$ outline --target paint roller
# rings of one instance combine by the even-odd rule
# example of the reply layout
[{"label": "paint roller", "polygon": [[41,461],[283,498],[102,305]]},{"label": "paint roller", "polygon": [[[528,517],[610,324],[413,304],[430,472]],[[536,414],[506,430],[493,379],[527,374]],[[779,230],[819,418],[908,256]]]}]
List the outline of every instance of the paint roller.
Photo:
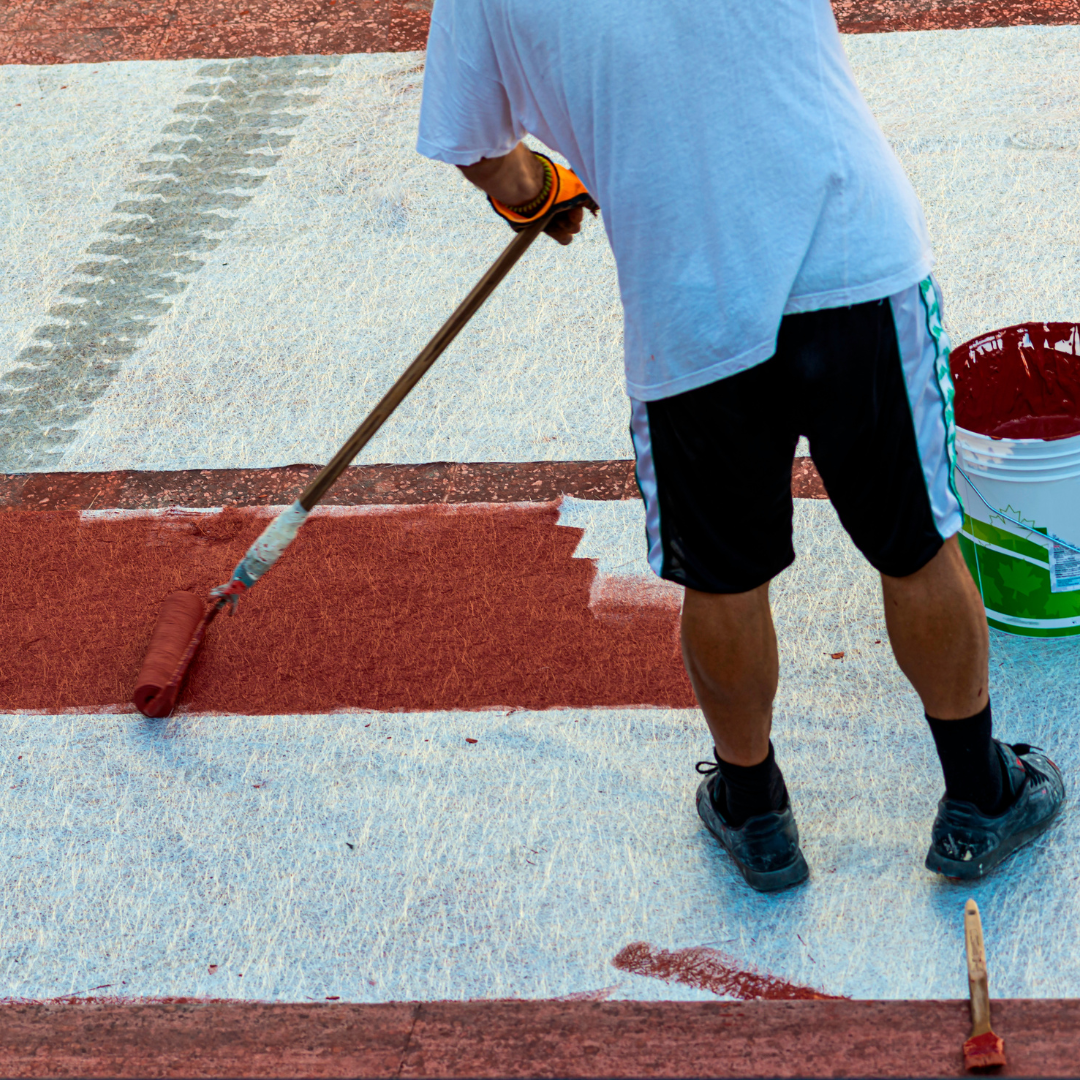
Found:
[{"label": "paint roller", "polygon": [[314,507],[462,329],[550,221],[552,213],[516,234],[488,271],[332,459],[311,482],[297,501],[271,521],[235,568],[230,582],[212,589],[208,604],[190,591],[173,592],[162,602],[131,700],[146,717],[165,718],[173,711],[189,670],[214,618],[226,607],[232,615],[239,600],[281,557]]}]

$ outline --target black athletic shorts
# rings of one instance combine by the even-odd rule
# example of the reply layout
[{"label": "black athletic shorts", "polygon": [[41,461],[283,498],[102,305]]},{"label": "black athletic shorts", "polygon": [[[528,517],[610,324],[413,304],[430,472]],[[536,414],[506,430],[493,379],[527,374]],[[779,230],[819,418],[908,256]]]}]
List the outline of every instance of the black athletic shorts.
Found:
[{"label": "black athletic shorts", "polygon": [[787,315],[781,322],[775,355],[763,363],[713,383],[660,400],[632,403],[631,433],[635,447],[638,484],[645,502],[650,565],[661,577],[707,593],[739,593],[766,583],[793,561],[791,472],[799,435],[808,437],[812,457],[843,526],[872,565],[886,575],[901,577],[919,570],[961,526],[961,510],[954,483],[954,428],[947,337],[940,320],[940,296],[932,277],[894,296],[854,306]]}]

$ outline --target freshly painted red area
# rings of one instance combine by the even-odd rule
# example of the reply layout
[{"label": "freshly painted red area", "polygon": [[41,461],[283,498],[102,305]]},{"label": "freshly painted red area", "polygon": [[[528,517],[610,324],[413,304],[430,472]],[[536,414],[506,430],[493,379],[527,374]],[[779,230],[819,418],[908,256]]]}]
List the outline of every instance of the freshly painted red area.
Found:
[{"label": "freshly painted red area", "polygon": [[960,346],[951,353],[951,367],[956,393],[954,406],[958,426],[996,438],[1025,439],[1059,439],[1080,433],[1080,325],[1072,323],[1026,323],[984,334]]},{"label": "freshly painted red area", "polygon": [[656,948],[645,942],[635,942],[623,948],[611,962],[616,968],[633,974],[651,976],[667,982],[676,982],[723,996],[744,1000],[845,1000],[835,996],[742,967],[725,954],[713,949],[701,946],[672,951]]},{"label": "freshly painted red area", "polygon": [[[692,706],[693,699],[676,644],[678,611],[662,606],[641,607],[618,619],[588,607],[594,564],[571,556],[582,530],[556,526],[557,507],[547,506],[420,506],[342,516],[316,516],[306,524],[280,563],[240,603],[240,615],[216,620],[192,669],[182,705],[193,710],[235,713],[322,712],[339,708],[395,710],[624,705]],[[82,520],[75,512],[6,512],[0,519],[0,708],[51,711],[129,703],[158,611],[167,594],[183,589],[201,596],[223,581],[268,519],[252,511],[222,511]]]},{"label": "freshly painted red area", "polygon": [[[27,1077],[354,1077],[358,1078],[619,1077],[965,1077],[961,1046],[970,1021],[967,1001],[863,1001],[633,1002],[493,1000],[489,1001],[370,1004],[277,1004],[228,1001],[154,1002],[13,1003],[0,1005],[0,1075]],[[993,1002],[994,1016],[1009,1038],[1009,1064],[997,1076],[1075,1077],[1080,1001],[1043,999]]]}]

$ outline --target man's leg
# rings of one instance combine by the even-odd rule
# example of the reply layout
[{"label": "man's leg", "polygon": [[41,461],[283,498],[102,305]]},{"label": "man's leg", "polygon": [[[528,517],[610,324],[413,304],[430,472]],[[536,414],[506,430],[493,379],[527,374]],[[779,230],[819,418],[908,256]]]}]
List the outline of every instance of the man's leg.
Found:
[{"label": "man's leg", "polygon": [[964,561],[957,539],[953,536],[923,568],[905,578],[881,575],[886,623],[893,651],[900,667],[918,693],[928,716],[944,721],[962,720],[981,712],[988,703],[988,630],[981,597]]},{"label": "man's leg", "polygon": [[919,693],[941,762],[949,798],[976,805],[984,814],[1001,812],[1011,793],[1003,790],[1003,767],[992,737],[992,721],[988,690],[988,630],[981,598],[960,552],[958,541],[953,536],[919,571],[904,577],[882,576],[884,607],[891,644],[899,666]]},{"label": "man's leg", "polygon": [[[798,435],[776,388],[790,382],[780,356],[722,380],[657,401],[633,403],[631,422],[637,478],[644,501],[649,563],[656,573],[685,587],[682,634],[685,663],[715,742],[717,762],[698,762],[698,771],[705,776],[696,793],[697,812],[751,886],[764,892],[787,888],[805,880],[809,872],[799,846],[795,816],[769,742],[772,700],[777,687],[777,648],[768,600],[768,582],[793,562],[791,472]],[[720,508],[734,506],[753,529],[732,521]]]},{"label": "man's leg", "polygon": [[920,570],[902,578],[882,574],[883,599],[890,640],[897,662],[920,696],[942,765],[948,798],[976,805],[983,813],[995,815],[1006,807],[1012,792],[1003,789],[1003,766],[992,736],[992,720],[988,692],[988,630],[981,598],[965,563],[956,538],[952,536]]},{"label": "man's leg", "polygon": [[682,650],[686,669],[710,730],[719,759],[744,768],[762,763],[768,755],[773,701],[778,683],[778,651],[766,584],[747,592],[732,594],[713,594],[686,588],[681,623]]},{"label": "man's leg", "polygon": [[953,536],[923,568],[903,578],[882,575],[886,620],[893,650],[900,666],[920,695],[944,772],[946,791],[933,825],[926,866],[951,878],[978,879],[1048,827],[1065,799],[1062,772],[1043,753],[1023,744],[1007,747],[992,738],[992,719],[988,691],[988,631],[980,597]]},{"label": "man's leg", "polygon": [[1065,798],[1061,771],[1045,756],[1020,743],[1009,749],[994,741],[988,688],[988,632],[981,599],[953,536],[922,569],[905,577],[882,576],[886,617],[891,643],[899,664],[921,697],[946,779],[946,800],[939,806],[926,866],[952,877],[977,878],[1047,827]]},{"label": "man's leg", "polygon": [[[705,785],[719,822],[705,809],[705,823],[715,832],[741,828],[752,818],[758,819],[757,832],[772,834],[761,848],[775,855],[775,865],[782,873],[763,877],[746,877],[757,888],[785,888],[805,879],[808,868],[798,849],[798,837],[782,773],[773,755],[769,735],[780,667],[767,583],[745,593],[705,593],[687,588],[683,608],[683,660],[715,745],[717,777]],[[727,840],[733,844],[739,841],[731,834]],[[704,794],[699,792],[699,814]]]}]

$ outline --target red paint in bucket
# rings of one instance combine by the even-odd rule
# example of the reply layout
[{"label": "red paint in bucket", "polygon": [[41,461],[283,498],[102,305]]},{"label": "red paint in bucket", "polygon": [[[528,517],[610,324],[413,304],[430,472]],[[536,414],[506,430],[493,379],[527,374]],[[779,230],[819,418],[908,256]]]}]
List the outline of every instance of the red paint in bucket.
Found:
[{"label": "red paint in bucket", "polygon": [[956,392],[954,408],[958,426],[993,438],[1054,440],[1080,434],[1080,325],[1063,323],[1024,323],[979,336],[951,351],[951,370]]}]

